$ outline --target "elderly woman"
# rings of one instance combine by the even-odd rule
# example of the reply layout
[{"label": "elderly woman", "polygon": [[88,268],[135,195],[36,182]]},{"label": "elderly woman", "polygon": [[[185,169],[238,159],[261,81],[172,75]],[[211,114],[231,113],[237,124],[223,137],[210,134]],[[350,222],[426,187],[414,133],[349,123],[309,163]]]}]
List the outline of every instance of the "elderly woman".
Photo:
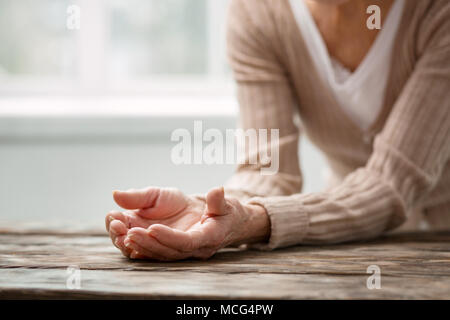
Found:
[{"label": "elderly woman", "polygon": [[[106,218],[107,228],[115,245],[128,257],[162,260],[175,260],[191,257],[208,258],[222,247],[243,244],[269,249],[304,244],[324,244],[373,238],[402,225],[410,227],[449,228],[450,221],[450,2],[446,0],[233,0],[230,6],[227,37],[229,57],[238,86],[242,129],[279,129],[280,140],[267,144],[279,148],[279,171],[273,175],[260,175],[260,168],[266,164],[240,165],[237,172],[224,187],[210,190],[205,197],[184,195],[179,190],[153,187],[144,190],[114,191],[114,200],[128,212],[109,212]],[[298,158],[298,142],[300,131],[307,134],[311,140],[326,156],[332,173],[326,190],[318,193],[301,194],[302,180]],[[374,3],[380,8],[382,29],[369,29],[367,8]],[[247,150],[254,154],[262,150]]]}]

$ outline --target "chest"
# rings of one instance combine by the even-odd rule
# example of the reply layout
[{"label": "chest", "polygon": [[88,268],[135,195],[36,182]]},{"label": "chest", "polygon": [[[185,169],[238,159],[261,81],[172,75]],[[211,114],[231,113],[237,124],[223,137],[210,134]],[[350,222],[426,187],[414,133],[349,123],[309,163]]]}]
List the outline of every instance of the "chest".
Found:
[{"label": "chest", "polygon": [[322,18],[313,16],[313,20],[321,37],[329,55],[335,59],[346,68],[352,72],[354,72],[362,63],[374,44],[379,32],[377,29],[371,30],[360,26],[364,26],[364,21],[357,21],[342,27],[338,27],[331,25],[327,21]]},{"label": "chest", "polygon": [[[384,26],[383,30],[378,34],[372,33],[371,38],[363,35],[364,41],[354,41],[362,35],[348,31],[342,33],[340,43],[328,26],[317,23],[306,5],[301,1],[291,0],[290,4],[295,24],[286,52],[290,53],[288,59],[288,69],[292,70],[292,78],[301,111],[301,117],[306,126],[315,129],[325,126],[327,132],[336,137],[338,132],[348,132],[359,137],[363,134],[373,135],[384,113],[383,108],[387,108],[385,90],[389,91],[388,85],[392,71],[392,57],[395,50],[395,41],[400,19],[403,11],[403,0],[397,2]],[[352,66],[347,68],[346,64],[353,65],[357,69],[352,71]],[[322,33],[320,27],[328,32]],[[341,54],[342,59],[337,58]]]}]

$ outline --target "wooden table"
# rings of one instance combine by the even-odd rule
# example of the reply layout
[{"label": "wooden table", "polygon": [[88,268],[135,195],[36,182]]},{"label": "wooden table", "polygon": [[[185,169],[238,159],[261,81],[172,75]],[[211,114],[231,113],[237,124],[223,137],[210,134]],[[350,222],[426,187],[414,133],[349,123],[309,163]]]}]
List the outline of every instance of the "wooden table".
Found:
[{"label": "wooden table", "polygon": [[[375,241],[331,246],[301,246],[269,252],[234,249],[226,249],[207,261],[190,260],[170,263],[160,263],[148,261],[131,261],[121,256],[105,234],[88,232],[68,233],[56,233],[51,231],[23,232],[0,230],[0,298],[138,298],[155,299],[178,298],[203,299],[215,298],[262,299],[329,299],[333,298],[382,299],[386,298],[401,299],[450,299],[450,232],[434,233],[409,233],[386,236]],[[368,290],[366,283],[369,276],[366,269],[371,265],[378,265],[381,270],[381,289]],[[68,277],[67,266],[77,265],[81,271],[81,289],[69,289],[66,285]]]}]

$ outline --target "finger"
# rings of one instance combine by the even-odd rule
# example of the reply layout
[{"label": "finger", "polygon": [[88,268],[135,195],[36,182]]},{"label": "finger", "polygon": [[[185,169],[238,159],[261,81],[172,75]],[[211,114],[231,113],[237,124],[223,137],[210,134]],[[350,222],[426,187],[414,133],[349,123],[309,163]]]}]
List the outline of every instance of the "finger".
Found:
[{"label": "finger", "polygon": [[127,248],[132,251],[131,252],[129,256],[129,258],[133,259],[150,260],[166,261],[163,257],[159,257],[150,253],[146,252],[146,254],[140,252],[146,251],[144,249],[137,244],[130,240],[128,241],[130,242],[126,242]]},{"label": "finger", "polygon": [[131,251],[130,249],[126,247],[125,243],[126,235],[120,235],[122,236],[117,236],[114,241],[114,245],[121,251],[124,256],[129,257],[131,253]]},{"label": "finger", "polygon": [[155,203],[158,198],[160,191],[160,189],[156,187],[149,187],[144,189],[132,189],[125,191],[119,191],[117,190],[113,191],[113,197],[116,203],[121,207],[125,209],[139,209],[152,207]]},{"label": "finger", "polygon": [[157,254],[162,256],[166,256],[170,258],[179,258],[181,252],[175,249],[166,246],[158,242],[158,240],[152,237],[146,229],[140,228],[134,228],[127,232],[129,233],[126,235],[133,241],[140,245],[141,247],[146,248]]},{"label": "finger", "polygon": [[228,211],[228,206],[225,199],[223,186],[219,188],[215,188],[209,191],[206,197],[206,205],[207,205],[205,214],[201,218],[201,224],[210,217],[218,216],[227,214],[229,210]]},{"label": "finger", "polygon": [[144,247],[143,244],[135,242],[128,237],[126,237],[124,241],[125,245],[129,251],[130,249],[131,251],[130,258],[143,259],[150,259],[162,261],[166,261],[177,260],[177,258],[170,258],[164,255],[157,254],[147,247]]},{"label": "finger", "polygon": [[136,214],[146,219],[165,219],[180,212],[187,207],[188,203],[187,199],[182,192],[174,188],[159,188],[158,196],[151,207],[135,210]]},{"label": "finger", "polygon": [[129,256],[130,252],[126,247],[124,243],[124,240],[127,234],[128,230],[125,225],[121,221],[117,220],[115,220],[110,223],[110,226],[109,231],[111,239],[114,245],[119,249],[120,249],[125,256]]},{"label": "finger", "polygon": [[217,251],[216,249],[212,248],[202,248],[194,252],[192,256],[195,258],[196,258],[204,260],[211,258]]},{"label": "finger", "polygon": [[190,252],[194,251],[198,249],[205,244],[203,241],[203,233],[199,230],[195,230],[186,232],[168,227],[164,225],[160,224],[154,224],[147,229],[150,235],[155,238],[162,244],[168,247],[178,250],[182,252]]},{"label": "finger", "polygon": [[109,233],[110,229],[110,225],[112,221],[117,220],[121,221],[126,225],[128,224],[123,216],[122,212],[116,211],[111,211],[106,215],[105,219],[105,223],[106,229]]},{"label": "finger", "polygon": [[143,218],[137,214],[133,211],[127,211],[123,212],[117,211],[112,211],[107,214],[106,219],[106,227],[108,232],[109,230],[109,225],[111,221],[118,220],[124,223],[126,227],[130,229],[131,228],[138,227],[147,228],[152,223],[148,221],[149,220]]},{"label": "finger", "polygon": [[110,232],[114,233],[116,235],[126,235],[128,231],[128,229],[122,221],[118,220],[113,220],[110,224]]},{"label": "finger", "polygon": [[159,256],[164,257],[171,260],[181,259],[182,255],[180,251],[166,246],[158,242],[157,239],[153,238],[146,229],[140,228],[133,228],[128,232],[127,237],[131,240],[147,251],[141,253],[150,252]]},{"label": "finger", "polygon": [[150,258],[144,255],[139,253],[139,252],[135,250],[131,250],[131,252],[129,256],[128,257],[132,259],[148,259]]},{"label": "finger", "polygon": [[[135,259],[146,260],[150,260],[149,259],[147,256],[140,254],[137,252],[133,251],[133,256],[130,258]],[[158,259],[154,259],[152,260],[156,260]]]}]

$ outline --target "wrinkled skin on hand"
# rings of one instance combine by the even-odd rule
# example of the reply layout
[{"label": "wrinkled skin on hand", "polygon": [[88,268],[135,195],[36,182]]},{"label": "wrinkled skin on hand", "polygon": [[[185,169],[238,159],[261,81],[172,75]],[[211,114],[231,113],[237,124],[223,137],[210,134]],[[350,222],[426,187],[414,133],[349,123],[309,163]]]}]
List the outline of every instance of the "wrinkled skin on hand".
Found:
[{"label": "wrinkled skin on hand", "polygon": [[246,209],[235,199],[225,199],[223,188],[212,189],[207,195],[205,200],[195,197],[190,197],[185,195],[177,189],[152,187],[140,190],[115,191],[113,195],[115,202],[121,207],[128,210],[123,212],[113,211],[106,215],[106,228],[109,233],[114,245],[126,256],[133,259],[150,259],[164,261],[170,261],[184,259],[192,257],[203,259],[209,258],[218,250],[239,240],[241,235],[245,233],[243,228],[247,215]]}]

